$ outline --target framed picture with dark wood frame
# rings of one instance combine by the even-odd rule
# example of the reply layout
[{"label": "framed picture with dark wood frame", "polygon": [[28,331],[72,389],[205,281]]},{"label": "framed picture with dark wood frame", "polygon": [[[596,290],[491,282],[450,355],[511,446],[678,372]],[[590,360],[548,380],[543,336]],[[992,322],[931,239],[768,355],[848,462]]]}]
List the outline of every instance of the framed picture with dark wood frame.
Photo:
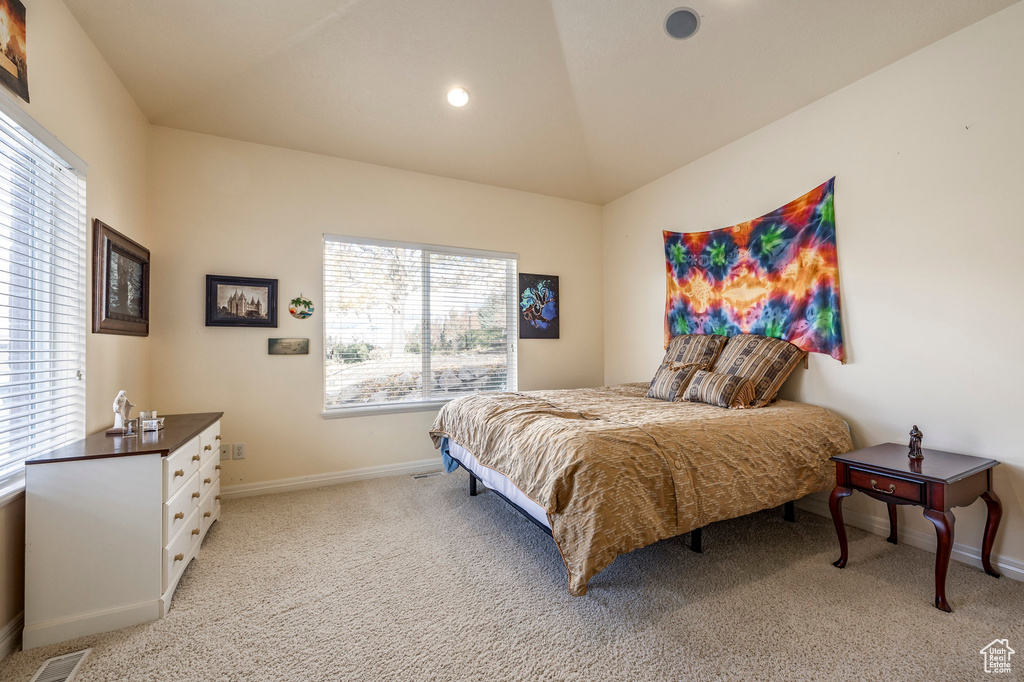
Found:
[{"label": "framed picture with dark wood frame", "polygon": [[206,275],[206,326],[245,327],[277,328],[277,320],[278,280],[261,278],[214,275]]},{"label": "framed picture with dark wood frame", "polygon": [[149,250],[95,218],[93,236],[93,332],[120,335],[148,336],[149,328],[150,260]]}]

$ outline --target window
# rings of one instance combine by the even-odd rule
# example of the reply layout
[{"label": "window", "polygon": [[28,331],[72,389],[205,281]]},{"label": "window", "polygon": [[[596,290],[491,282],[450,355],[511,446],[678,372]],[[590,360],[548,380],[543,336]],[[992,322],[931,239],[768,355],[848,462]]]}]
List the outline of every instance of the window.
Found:
[{"label": "window", "polygon": [[85,164],[38,125],[4,95],[0,99],[0,489],[18,482],[23,474],[25,459],[84,437],[85,275],[86,238],[85,227]]},{"label": "window", "polygon": [[516,390],[516,255],[324,235],[325,416],[359,414],[424,407],[476,392]]}]

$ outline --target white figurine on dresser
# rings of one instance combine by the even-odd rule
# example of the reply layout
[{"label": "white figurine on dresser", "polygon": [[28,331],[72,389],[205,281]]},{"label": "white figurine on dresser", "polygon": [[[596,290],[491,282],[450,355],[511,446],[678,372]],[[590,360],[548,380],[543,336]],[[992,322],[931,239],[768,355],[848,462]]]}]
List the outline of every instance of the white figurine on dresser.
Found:
[{"label": "white figurine on dresser", "polygon": [[220,513],[220,413],[167,416],[164,431],[141,434],[138,438],[107,437],[102,433],[26,461],[26,565],[23,649],[28,649],[160,618],[167,614],[176,586],[187,565],[198,554],[202,540]]}]

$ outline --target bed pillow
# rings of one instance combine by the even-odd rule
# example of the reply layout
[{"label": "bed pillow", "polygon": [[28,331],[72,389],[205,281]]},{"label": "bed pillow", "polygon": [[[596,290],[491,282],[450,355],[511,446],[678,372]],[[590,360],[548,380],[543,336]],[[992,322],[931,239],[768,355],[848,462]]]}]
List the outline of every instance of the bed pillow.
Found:
[{"label": "bed pillow", "polygon": [[698,370],[683,393],[682,400],[692,402],[699,402],[726,408],[747,408],[753,403],[755,394],[753,384],[749,379],[736,375],[730,375]]},{"label": "bed pillow", "polygon": [[699,370],[700,366],[694,363],[664,363],[658,369],[649,386],[649,390],[646,397],[667,401],[675,401],[680,399],[683,391],[687,386],[695,373]]},{"label": "bed pillow", "polygon": [[728,337],[714,334],[684,334],[673,337],[669,344],[662,363],[695,363],[702,369],[710,369],[728,341]]},{"label": "bed pillow", "polygon": [[755,395],[752,407],[761,407],[773,401],[782,385],[806,353],[792,344],[782,340],[758,335],[742,334],[731,338],[712,368],[715,373],[739,376],[750,380],[753,384]]}]

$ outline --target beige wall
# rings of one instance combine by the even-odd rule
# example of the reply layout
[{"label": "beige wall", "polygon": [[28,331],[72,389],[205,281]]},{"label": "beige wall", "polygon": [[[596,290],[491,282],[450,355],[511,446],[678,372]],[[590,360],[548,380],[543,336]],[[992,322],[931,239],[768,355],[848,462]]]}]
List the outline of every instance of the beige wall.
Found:
[{"label": "beige wall", "polygon": [[[22,104],[32,117],[89,164],[87,208],[89,223],[97,216],[120,231],[148,246],[150,237],[146,227],[146,154],[148,122],[62,2],[55,0],[27,0],[29,85],[31,104]],[[94,334],[87,334],[87,430],[91,433],[112,423],[111,404],[118,388],[125,388],[136,403],[145,404],[149,401],[148,364],[148,339]],[[0,509],[0,628],[22,611],[23,529],[24,505],[20,499]]]},{"label": "beige wall", "polygon": [[[226,462],[222,473],[226,486],[420,460],[437,456],[427,436],[435,411],[324,420],[322,416],[322,233],[329,233],[520,253],[519,270],[559,275],[563,305],[561,340],[521,341],[519,347],[519,382],[522,389],[601,385],[603,374],[600,208],[592,205],[154,126],[150,141],[149,195],[154,254],[152,310],[154,328],[152,374],[156,409],[166,412],[224,411],[224,441],[246,443],[247,459]],[[300,322],[281,310],[277,330],[204,327],[205,274],[239,275],[278,278],[281,303],[303,292],[318,308],[312,318]],[[267,337],[309,337],[310,356],[267,356]]]},{"label": "beige wall", "polygon": [[[995,488],[1006,510],[995,552],[1024,561],[1024,459],[1018,425],[1024,409],[1024,365],[1019,354],[1024,331],[1020,259],[1024,246],[1019,197],[1024,186],[1024,40],[1024,2],[947,38],[604,207],[606,381],[647,380],[661,358],[665,281],[661,231],[704,231],[760,216],[836,175],[836,210],[847,365],[816,354],[807,372],[799,368],[785,391],[786,396],[832,408],[850,422],[857,447],[888,441],[905,442],[912,424],[921,425],[927,446],[995,458],[1004,462],[995,472]],[[958,513],[957,541],[979,547],[985,506],[978,502]],[[884,518],[884,504],[855,495],[846,505]],[[919,513],[906,513],[908,527],[932,534],[933,530]]]}]

